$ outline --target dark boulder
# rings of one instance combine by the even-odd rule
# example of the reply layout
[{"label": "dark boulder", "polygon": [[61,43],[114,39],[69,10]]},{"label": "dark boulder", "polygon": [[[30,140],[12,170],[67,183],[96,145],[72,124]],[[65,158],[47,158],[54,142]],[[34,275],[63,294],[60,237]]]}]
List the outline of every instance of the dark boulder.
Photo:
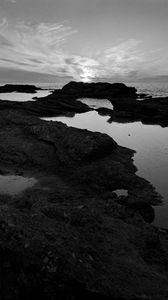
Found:
[{"label": "dark boulder", "polygon": [[25,93],[36,93],[37,90],[42,90],[41,88],[37,87],[34,85],[24,85],[20,84],[22,85],[12,84],[7,84],[3,86],[0,86],[0,93],[16,92]]},{"label": "dark boulder", "polygon": [[63,87],[62,90],[64,93],[76,95],[79,97],[101,98],[112,97],[119,97],[124,96],[134,98],[137,98],[136,89],[132,87],[127,87],[125,84],[121,83],[116,83],[112,84],[108,83],[100,83],[102,82],[96,83],[90,83],[76,82],[72,81]]}]

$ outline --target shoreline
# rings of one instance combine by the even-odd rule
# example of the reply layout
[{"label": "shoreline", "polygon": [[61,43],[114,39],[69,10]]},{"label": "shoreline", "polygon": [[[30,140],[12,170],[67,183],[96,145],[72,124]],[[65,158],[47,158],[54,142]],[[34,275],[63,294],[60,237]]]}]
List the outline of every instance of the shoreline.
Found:
[{"label": "shoreline", "polygon": [[[88,106],[76,100],[79,96],[102,97],[111,99],[115,111],[103,111],[115,119],[122,118],[126,120],[140,118],[148,122],[156,122],[166,126],[166,100],[158,99],[155,105],[151,99],[146,101],[142,104],[138,104],[136,98],[136,90],[121,84],[117,85],[95,84],[92,88],[86,84],[71,83],[60,90],[54,91],[51,95],[32,103],[21,103],[5,101],[0,102],[0,159],[3,171],[7,170],[16,174],[20,171],[24,177],[28,172],[41,177],[38,186],[27,190],[17,197],[1,196],[0,207],[1,218],[0,223],[0,251],[2,259],[2,266],[0,270],[3,280],[0,291],[4,298],[21,300],[27,295],[28,299],[42,295],[47,299],[78,299],[87,294],[93,299],[141,299],[145,295],[146,299],[167,299],[168,269],[168,235],[148,223],[148,219],[152,216],[143,214],[152,206],[161,203],[161,198],[149,182],[135,174],[136,168],[133,164],[133,158],[134,151],[117,145],[115,141],[107,135],[69,127],[58,122],[46,122],[39,119],[44,113],[51,114],[62,114],[82,112],[91,110]],[[117,189],[129,189],[129,197],[119,197],[113,192]],[[151,115],[150,108],[156,116]]]},{"label": "shoreline", "polygon": [[[168,125],[167,117],[168,111],[168,97],[162,97],[148,98],[148,96],[143,93],[144,100],[139,101],[139,95],[135,88],[127,87],[123,84],[94,83],[90,84],[77,82],[70,82],[61,89],[54,90],[50,95],[43,98],[35,98],[36,101],[28,101],[25,103],[14,101],[11,102],[6,100],[0,101],[0,109],[9,108],[13,109],[16,108],[32,115],[36,115],[40,117],[45,117],[66,115],[66,113],[82,113],[93,109],[82,103],[77,99],[84,97],[100,99],[108,99],[112,104],[114,109],[112,110],[103,107],[98,109],[97,110],[99,114],[110,116],[112,121],[127,122],[131,122],[140,121],[144,124],[159,125],[166,128]],[[1,87],[3,91],[5,88],[7,93],[11,88],[16,89],[21,91],[25,90],[26,93],[33,91],[40,89],[31,85],[29,91],[29,85],[24,86],[20,85],[15,86],[15,85]]]}]

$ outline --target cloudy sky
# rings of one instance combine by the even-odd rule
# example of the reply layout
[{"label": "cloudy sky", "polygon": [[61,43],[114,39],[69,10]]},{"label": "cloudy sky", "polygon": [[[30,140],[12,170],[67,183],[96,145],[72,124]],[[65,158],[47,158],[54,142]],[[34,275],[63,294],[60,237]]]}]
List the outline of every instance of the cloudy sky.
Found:
[{"label": "cloudy sky", "polygon": [[73,77],[73,79],[87,81],[96,78],[117,78],[132,79],[151,76],[162,75],[168,75],[168,0],[0,0],[0,77],[7,76],[22,76],[22,74],[34,74],[38,77],[42,76]]}]

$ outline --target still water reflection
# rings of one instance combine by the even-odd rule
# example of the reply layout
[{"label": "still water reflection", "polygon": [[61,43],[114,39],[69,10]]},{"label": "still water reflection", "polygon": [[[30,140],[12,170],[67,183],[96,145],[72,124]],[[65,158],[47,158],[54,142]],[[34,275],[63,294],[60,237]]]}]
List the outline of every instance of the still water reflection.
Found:
[{"label": "still water reflection", "polygon": [[47,90],[40,90],[35,93],[22,93],[16,92],[4,93],[0,93],[0,100],[17,101],[25,102],[26,101],[36,101],[32,98],[36,97],[40,98],[41,97],[45,97],[49,95],[50,93],[51,95],[51,91]]},{"label": "still water reflection", "polygon": [[160,126],[148,125],[144,125],[140,122],[128,123],[118,123],[114,122],[110,124],[106,121],[110,118],[106,116],[101,116],[95,111],[91,111],[86,113],[80,114],[76,114],[73,118],[65,117],[61,117],[45,118],[45,120],[61,121],[69,126],[91,130],[100,132],[105,133],[111,136],[119,145],[134,149],[136,152],[134,156],[134,162],[138,169],[137,175],[143,177],[148,180],[155,186],[157,191],[164,197],[164,205],[155,208],[155,212],[156,216],[154,222],[156,226],[168,228],[168,128],[161,128]]},{"label": "still water reflection", "polygon": [[37,180],[34,178],[27,178],[22,176],[10,175],[0,175],[0,194],[5,194],[9,195],[14,196],[24,191],[25,189],[30,188],[36,183],[37,183]]},{"label": "still water reflection", "polygon": [[107,108],[113,110],[113,106],[109,100],[107,99],[103,99],[87,98],[79,98],[78,100],[92,108],[96,108],[94,109],[102,107]]}]

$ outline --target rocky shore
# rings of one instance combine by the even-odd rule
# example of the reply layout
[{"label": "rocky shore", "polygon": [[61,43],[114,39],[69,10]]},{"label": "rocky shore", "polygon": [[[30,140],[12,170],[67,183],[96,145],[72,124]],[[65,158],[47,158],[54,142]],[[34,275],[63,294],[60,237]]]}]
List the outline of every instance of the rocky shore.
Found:
[{"label": "rocky shore", "polygon": [[10,84],[5,84],[4,86],[0,86],[0,93],[8,93],[13,92],[28,93],[36,93],[37,90],[42,90],[41,88],[37,87],[34,85],[21,85],[17,84],[19,85],[14,84],[16,85]]},{"label": "rocky shore", "polygon": [[[158,99],[156,105],[153,99],[148,99],[140,102],[137,98],[137,94],[135,88],[129,88],[122,84],[87,84],[71,82],[61,90],[55,90],[50,96],[35,101],[22,103],[18,102],[0,101],[0,172],[3,176],[10,174],[36,178],[37,182],[34,186],[17,195],[0,195],[0,298],[13,300],[34,299],[60,300],[83,299],[137,299],[164,300],[168,299],[168,235],[166,231],[156,228],[149,223],[153,217],[152,205],[161,204],[161,196],[157,194],[153,186],[146,180],[137,176],[135,167],[132,159],[135,151],[120,146],[111,138],[105,134],[96,133],[68,127],[60,122],[48,122],[41,120],[38,116],[66,115],[85,112],[91,110],[88,106],[75,99],[84,97],[108,98],[114,106],[114,111],[108,111],[112,118],[129,119],[146,117],[147,122],[155,122],[166,126],[166,111],[168,107],[165,99]],[[119,196],[114,192],[119,189],[128,190],[128,196]],[[153,104],[154,115],[148,113]]]},{"label": "rocky shore", "polygon": [[[99,99],[101,105],[101,99],[107,99],[113,104],[113,110],[102,107],[97,110],[99,114],[111,116],[109,122],[115,121],[120,122],[131,122],[140,121],[145,124],[156,124],[164,127],[168,127],[168,98],[151,98],[146,95],[143,95],[144,100],[139,101],[139,96],[136,89],[132,87],[127,87],[125,84],[119,83],[112,84],[108,83],[92,83],[70,82],[61,89],[58,89],[52,92],[52,94],[43,98],[33,98],[37,101],[31,101],[20,103],[12,101],[0,101],[0,110],[9,109],[21,110],[32,115],[43,117],[66,115],[72,116],[76,113],[84,113],[93,109],[81,102],[77,99],[88,97],[86,98],[94,98]],[[7,85],[0,87],[0,91],[7,91],[34,92],[38,89],[34,86],[18,86]]]}]

